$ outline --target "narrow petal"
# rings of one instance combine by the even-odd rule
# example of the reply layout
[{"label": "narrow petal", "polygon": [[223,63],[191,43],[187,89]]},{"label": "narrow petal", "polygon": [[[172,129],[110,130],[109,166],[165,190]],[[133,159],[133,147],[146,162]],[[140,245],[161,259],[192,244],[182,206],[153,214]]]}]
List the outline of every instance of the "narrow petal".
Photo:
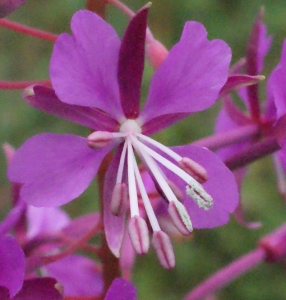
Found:
[{"label": "narrow petal", "polygon": [[[239,198],[237,185],[234,177],[232,173],[214,153],[205,148],[196,147],[191,145],[185,145],[187,146],[173,147],[172,149],[183,157],[188,157],[200,164],[208,171],[208,179],[206,183],[202,184],[207,193],[211,195],[214,203],[212,208],[207,211],[200,208],[198,206],[193,200],[185,195],[184,204],[191,218],[194,228],[209,228],[225,224],[229,219],[229,213],[233,212],[237,206]],[[171,175],[170,178],[177,186],[184,190],[186,185],[184,182],[178,180],[177,176]]]},{"label": "narrow petal", "polygon": [[9,291],[10,297],[14,297],[14,295],[21,289],[23,282],[25,269],[25,258],[24,253],[14,238],[10,237],[0,237],[0,267],[1,265],[0,274],[0,286],[6,287]]},{"label": "narrow petal", "polygon": [[136,289],[132,282],[127,281],[124,279],[120,278],[116,278],[112,283],[108,291],[104,300],[135,300],[137,299],[137,295]]},{"label": "narrow petal", "polygon": [[119,92],[117,81],[117,64],[120,41],[114,29],[101,18],[95,14],[89,11],[81,10],[74,14],[71,22],[72,36],[65,33],[61,35],[55,43],[50,66],[50,73],[52,84],[58,97],[65,103],[97,108],[106,112],[115,118],[119,118],[123,116],[122,110],[120,105]]},{"label": "narrow petal", "polygon": [[247,73],[251,75],[256,75],[262,71],[264,58],[266,55],[271,45],[272,37],[267,37],[267,31],[265,26],[262,22],[262,19],[264,12],[263,10],[260,10],[252,30],[249,42],[247,51],[246,64]]},{"label": "narrow petal", "polygon": [[159,116],[170,114],[183,114],[182,117],[197,111],[203,110],[214,104],[220,90],[225,83],[228,77],[228,70],[231,57],[231,51],[227,44],[221,40],[208,41],[206,29],[200,23],[194,22],[187,22],[185,26],[181,39],[170,51],[167,57],[157,70],[154,75],[151,82],[148,98],[146,104],[140,117],[141,117],[144,123]]},{"label": "narrow petal", "polygon": [[[109,247],[113,254],[119,258],[121,245],[123,240],[124,232],[124,228],[125,214],[120,216],[116,216],[112,213],[111,208],[111,203],[113,190],[116,183],[116,176],[119,164],[122,148],[120,146],[112,160],[105,177],[104,194],[104,224],[106,239]],[[126,170],[124,170],[126,176]]]},{"label": "narrow petal", "polygon": [[63,300],[64,298],[56,287],[57,282],[55,279],[46,277],[48,278],[35,278],[27,280],[24,281],[23,287],[19,293],[12,299],[14,300],[32,300],[30,299],[37,300]]},{"label": "narrow petal", "polygon": [[256,84],[265,79],[265,77],[261,75],[254,75],[254,76],[243,74],[235,74],[229,76],[227,81],[223,87],[222,88],[219,94],[219,97],[222,97],[227,94],[234,90],[238,89],[242,87],[248,86]]},{"label": "narrow petal", "polygon": [[18,8],[19,6],[23,4],[26,0],[0,0],[0,18],[2,18],[8,15]]},{"label": "narrow petal", "polygon": [[95,108],[77,105],[73,105],[62,102],[56,95],[54,90],[48,87],[37,85],[35,86],[30,86],[24,90],[23,96],[27,103],[36,108],[45,111],[45,112],[68,120],[90,128],[94,130],[98,130],[115,131],[119,125],[117,121],[116,121],[108,115],[101,111]]},{"label": "narrow petal", "polygon": [[96,296],[101,294],[103,287],[103,283],[99,269],[99,268],[92,260],[82,256],[78,255],[71,255],[56,262],[50,264],[45,267],[48,274],[58,280],[61,285],[63,286],[65,295],[70,296]]},{"label": "narrow petal", "polygon": [[80,195],[88,186],[96,174],[103,158],[113,148],[110,146],[97,150],[90,149],[87,145],[86,139],[77,136],[71,135],[39,134],[28,140],[17,150],[9,167],[8,172],[8,176],[11,181],[24,184],[21,190],[20,194],[23,200],[32,205],[37,206],[58,206],[67,203]]},{"label": "narrow petal", "polygon": [[139,11],[130,21],[123,37],[119,53],[118,68],[118,81],[120,93],[121,103],[126,118],[131,119],[137,118],[139,114],[141,85],[144,67],[144,55],[145,41],[147,22],[147,17],[149,9],[149,5]]}]

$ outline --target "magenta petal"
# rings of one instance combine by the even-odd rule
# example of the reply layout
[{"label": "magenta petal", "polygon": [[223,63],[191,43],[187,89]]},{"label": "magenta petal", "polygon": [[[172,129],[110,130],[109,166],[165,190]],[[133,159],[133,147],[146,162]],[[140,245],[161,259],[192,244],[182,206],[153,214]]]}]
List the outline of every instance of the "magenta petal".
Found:
[{"label": "magenta petal", "polygon": [[98,108],[106,112],[115,118],[121,117],[123,113],[120,105],[119,92],[117,81],[117,64],[120,41],[115,31],[112,27],[96,14],[86,10],[81,10],[74,14],[71,22],[72,36],[65,33],[60,36],[55,43],[50,66],[50,77],[57,96],[65,103]]},{"label": "magenta petal", "polygon": [[0,0],[0,18],[2,18],[13,12],[15,10],[27,0]]},{"label": "magenta petal", "polygon": [[95,226],[100,223],[100,214],[98,213],[91,213],[89,214],[80,216],[80,217],[73,219],[64,229],[63,227],[62,233],[66,236],[70,237],[74,239],[80,239]]},{"label": "magenta petal", "polygon": [[38,235],[50,235],[59,231],[69,224],[70,219],[67,213],[63,210],[59,208],[55,207],[41,207],[27,206],[27,221],[28,225],[27,236],[30,240]]},{"label": "magenta petal", "polygon": [[16,151],[8,170],[8,176],[11,181],[24,184],[22,188],[20,194],[24,201],[35,206],[58,206],[67,203],[80,195],[88,186],[96,174],[103,158],[111,150],[112,145],[102,149],[92,150],[87,145],[86,139],[78,136],[70,135],[40,134],[29,139]]},{"label": "magenta petal", "polygon": [[98,267],[92,260],[82,256],[78,255],[71,255],[67,257],[56,262],[50,264],[45,267],[49,275],[57,279],[64,288],[65,295],[70,296],[96,296],[102,293],[103,283],[100,272]]},{"label": "magenta petal", "polygon": [[55,93],[53,89],[44,86],[36,85],[37,86],[32,86],[25,89],[23,95],[24,99],[32,106],[45,112],[56,116],[64,118],[68,120],[90,128],[96,130],[114,131],[118,126],[118,122],[103,112],[97,109],[90,107],[75,105],[68,104],[63,102],[59,100]]},{"label": "magenta petal", "polygon": [[10,297],[12,297],[21,289],[23,282],[25,269],[25,258],[24,253],[14,238],[10,237],[0,237],[0,286],[6,287],[10,293]]},{"label": "magenta petal", "polygon": [[116,183],[116,178],[120,157],[122,151],[122,147],[120,147],[113,158],[105,177],[104,192],[104,224],[105,232],[107,243],[110,249],[115,256],[118,257],[120,256],[120,250],[123,239],[124,233],[124,228],[125,214],[118,216],[113,215],[111,211],[111,202],[113,190]]},{"label": "magenta petal", "polygon": [[143,122],[144,123],[156,117],[164,115],[177,113],[188,114],[205,109],[214,104],[220,90],[225,83],[228,77],[228,72],[231,56],[231,51],[227,44],[221,40],[208,41],[206,29],[200,23],[194,22],[187,22],[180,40],[170,51],[168,56],[155,73],[151,82],[148,99],[141,115]]},{"label": "magenta petal", "polygon": [[[232,213],[238,205],[239,197],[237,185],[234,177],[232,173],[215,154],[205,148],[202,148],[190,145],[173,147],[173,150],[183,157],[188,157],[200,164],[208,171],[208,180],[203,185],[204,189],[213,197],[214,205],[210,210],[206,211],[198,207],[196,203],[189,197],[185,196],[184,203],[190,216],[194,228],[209,228],[225,224],[229,219],[229,213]],[[186,184],[184,182],[180,181],[175,176],[169,178],[183,190],[184,192]]]},{"label": "magenta petal", "polygon": [[130,21],[123,37],[121,46],[120,48],[118,64],[118,81],[120,93],[121,104],[126,118],[134,119],[138,117],[140,106],[140,99],[141,85],[144,67],[144,58],[145,40],[147,24],[147,17],[149,9],[149,5],[148,7],[141,9]]},{"label": "magenta petal", "polygon": [[36,278],[32,279],[26,280],[25,281],[21,290],[13,299],[14,300],[62,300],[64,299],[60,292],[57,290],[56,286],[57,282],[55,279],[51,278]]},{"label": "magenta petal", "polygon": [[0,236],[7,233],[10,230],[14,227],[21,218],[24,212],[26,206],[24,202],[20,200],[16,204],[10,211],[6,217],[0,224]]},{"label": "magenta petal", "polygon": [[127,281],[121,278],[117,278],[115,279],[114,279],[108,291],[104,300],[135,300],[137,299],[137,295],[136,289],[132,282]]}]

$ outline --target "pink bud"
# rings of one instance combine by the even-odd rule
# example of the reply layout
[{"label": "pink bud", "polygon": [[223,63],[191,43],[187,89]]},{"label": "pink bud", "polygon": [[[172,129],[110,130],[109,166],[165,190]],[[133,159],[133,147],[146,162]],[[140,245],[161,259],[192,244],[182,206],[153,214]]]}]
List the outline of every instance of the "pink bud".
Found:
[{"label": "pink bud", "polygon": [[159,261],[163,267],[167,269],[171,269],[175,267],[175,256],[174,254],[172,245],[169,237],[165,232],[161,231],[158,231],[153,233],[152,244],[157,256]]},{"label": "pink bud", "polygon": [[130,219],[128,227],[128,230],[131,242],[136,252],[141,255],[147,253],[149,248],[149,237],[147,224],[143,218],[139,216],[135,216]]},{"label": "pink bud", "polygon": [[88,146],[93,149],[102,148],[109,144],[113,139],[113,137],[112,133],[103,131],[96,131],[92,133],[87,137],[87,142]]},{"label": "pink bud", "polygon": [[117,183],[114,188],[112,195],[111,204],[111,211],[114,215],[118,216],[122,216],[126,211],[128,207],[128,201],[126,185],[125,183]]},{"label": "pink bud", "polygon": [[178,162],[179,167],[182,169],[200,183],[203,183],[207,181],[208,177],[207,171],[205,170],[206,169],[196,162],[186,157],[183,157],[181,161]]},{"label": "pink bud", "polygon": [[146,53],[148,57],[150,62],[154,69],[157,69],[165,59],[166,58],[168,54],[168,50],[164,47],[164,45],[157,40],[153,39],[147,43],[146,46]]},{"label": "pink bud", "polygon": [[15,150],[10,144],[6,143],[4,143],[3,148],[5,155],[8,166],[9,165],[14,155],[15,151]]},{"label": "pink bud", "polygon": [[2,18],[13,12],[15,10],[22,4],[26,1],[24,0],[0,0],[0,18]]},{"label": "pink bud", "polygon": [[169,203],[168,210],[169,214],[174,224],[181,233],[181,234],[186,235],[190,235],[192,231],[193,230],[191,221],[189,216],[183,204],[177,201],[172,201]]}]

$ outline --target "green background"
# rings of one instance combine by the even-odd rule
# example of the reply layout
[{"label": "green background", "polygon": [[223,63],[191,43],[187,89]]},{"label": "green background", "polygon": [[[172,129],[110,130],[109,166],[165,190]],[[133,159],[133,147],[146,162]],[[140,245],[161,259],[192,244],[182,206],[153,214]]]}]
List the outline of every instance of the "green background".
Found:
[{"label": "green background", "polygon": [[[164,270],[159,264],[152,249],[146,256],[138,258],[134,270],[134,281],[138,289],[139,299],[181,299],[192,288],[220,268],[255,248],[260,237],[270,232],[285,221],[285,202],[278,193],[276,187],[276,180],[271,156],[251,164],[241,192],[241,197],[248,220],[260,221],[264,225],[257,230],[250,230],[237,223],[234,218],[225,226],[216,229],[195,231],[192,238],[173,242],[176,256],[176,268],[171,271]],[[273,35],[272,47],[266,59],[263,75],[267,76],[279,60],[281,48],[286,32],[286,1],[198,0],[154,0],[150,13],[149,26],[155,36],[169,48],[179,39],[184,23],[189,20],[195,20],[204,23],[210,39],[218,38],[225,40],[233,50],[233,63],[244,56],[250,31],[261,5],[265,7],[264,21],[267,26],[269,34]],[[43,132],[64,133],[72,133],[86,136],[89,130],[28,107],[21,98],[21,91],[0,91],[0,143],[7,142],[18,148],[27,138]],[[52,49],[52,43],[0,28],[0,80],[15,80],[44,79],[48,78],[49,59]],[[273,300],[286,299],[285,265],[264,263],[232,283],[217,293],[217,299],[230,299]],[[69,32],[69,21],[74,12],[84,7],[84,0],[28,0],[20,9],[12,14],[9,18],[25,24],[56,33]],[[179,145],[189,143],[198,138],[212,134],[217,113],[221,103],[217,103],[214,107],[189,118],[156,135],[156,138],[166,145]],[[96,210],[98,200],[95,184],[81,197],[64,207],[73,216]],[[0,157],[1,216],[4,217],[9,205],[9,185],[6,175],[6,166],[4,155]],[[123,13],[109,6],[106,18],[113,25],[121,36],[128,20]],[[153,72],[148,63],[145,69],[142,98],[147,94],[149,82]],[[147,2],[139,0],[124,2],[135,11]],[[261,84],[261,99],[264,99],[264,84]]]}]

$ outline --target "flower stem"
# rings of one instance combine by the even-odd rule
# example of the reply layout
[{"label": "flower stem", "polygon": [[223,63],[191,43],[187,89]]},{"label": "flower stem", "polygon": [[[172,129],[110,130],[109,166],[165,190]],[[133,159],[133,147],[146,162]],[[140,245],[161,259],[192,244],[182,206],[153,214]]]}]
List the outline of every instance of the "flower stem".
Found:
[{"label": "flower stem", "polygon": [[193,289],[184,299],[187,300],[196,300],[203,299],[208,295],[216,291],[231,282],[236,278],[241,275],[245,272],[253,268],[264,260],[265,256],[265,251],[260,248],[255,250],[236,260],[227,266],[221,269],[203,282]]},{"label": "flower stem", "polygon": [[259,126],[255,124],[252,124],[248,125],[242,126],[236,129],[227,131],[227,132],[220,133],[204,138],[203,138],[192,143],[192,145],[209,148],[210,149],[214,151],[220,148],[244,141],[249,138],[253,138],[259,135],[259,130],[260,132]]},{"label": "flower stem", "polygon": [[48,32],[30,27],[10,20],[5,19],[1,18],[3,19],[0,19],[0,26],[16,31],[21,33],[35,37],[49,41],[53,42],[57,39],[58,35]]},{"label": "flower stem", "polygon": [[240,152],[226,159],[224,162],[229,169],[232,170],[238,169],[254,161],[267,155],[271,154],[280,149],[280,147],[275,137],[271,137],[264,140],[253,145],[251,145]]},{"label": "flower stem", "polygon": [[5,89],[9,90],[14,89],[23,89],[31,85],[37,84],[41,85],[50,86],[52,85],[50,80],[32,80],[30,81],[0,81],[0,89]]}]

